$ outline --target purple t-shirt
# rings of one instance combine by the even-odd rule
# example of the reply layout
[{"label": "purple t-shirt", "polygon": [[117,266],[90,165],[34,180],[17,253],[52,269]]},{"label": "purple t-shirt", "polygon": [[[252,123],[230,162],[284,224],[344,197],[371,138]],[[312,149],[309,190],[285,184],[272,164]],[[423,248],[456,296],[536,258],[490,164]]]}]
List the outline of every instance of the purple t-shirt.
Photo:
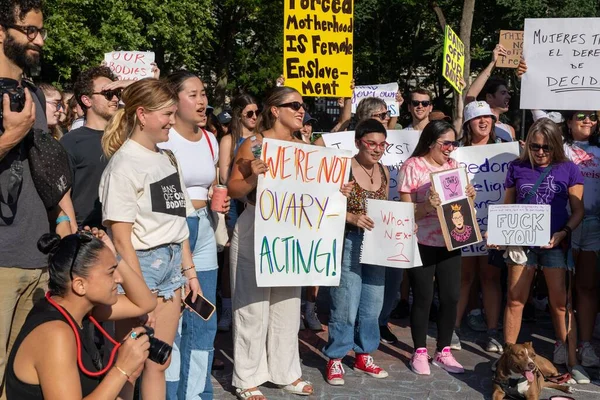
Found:
[{"label": "purple t-shirt", "polygon": [[[569,217],[567,205],[569,200],[568,189],[573,186],[584,183],[584,179],[578,167],[571,160],[554,165],[548,174],[528,202],[530,204],[549,204],[551,207],[551,235],[563,228],[567,222]],[[507,188],[516,187],[516,203],[523,203],[525,198],[537,181],[539,177],[544,171],[545,167],[532,167],[529,162],[523,162],[519,160],[515,160],[509,164],[505,184]]]}]

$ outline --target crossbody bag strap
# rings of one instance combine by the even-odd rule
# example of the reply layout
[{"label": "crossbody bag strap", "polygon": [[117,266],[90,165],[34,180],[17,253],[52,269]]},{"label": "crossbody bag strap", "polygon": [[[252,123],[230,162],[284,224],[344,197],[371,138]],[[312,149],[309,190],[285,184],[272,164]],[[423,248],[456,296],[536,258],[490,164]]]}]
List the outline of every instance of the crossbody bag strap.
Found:
[{"label": "crossbody bag strap", "polygon": [[530,200],[535,194],[537,190],[543,181],[548,175],[552,169],[552,165],[548,165],[544,170],[540,176],[538,178],[534,185],[529,192],[528,192],[523,201],[523,204],[528,204]]}]

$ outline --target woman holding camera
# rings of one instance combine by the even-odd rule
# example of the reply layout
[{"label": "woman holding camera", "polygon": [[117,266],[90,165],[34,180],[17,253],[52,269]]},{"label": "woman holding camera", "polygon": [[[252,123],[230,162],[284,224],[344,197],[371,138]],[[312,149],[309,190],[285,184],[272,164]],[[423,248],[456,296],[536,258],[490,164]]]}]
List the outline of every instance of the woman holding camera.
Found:
[{"label": "woman holding camera", "polygon": [[[142,326],[132,330],[118,346],[116,353],[118,360],[104,367],[100,356],[94,345],[93,326],[97,321],[116,320],[140,316],[154,309],[157,302],[141,278],[124,260],[117,262],[115,248],[105,232],[95,230],[93,235],[89,231],[67,236],[63,240],[56,234],[45,234],[39,240],[38,247],[42,252],[49,255],[49,293],[38,302],[29,315],[16,341],[8,361],[6,373],[6,393],[8,399],[23,400],[44,399],[48,400],[59,399],[63,400],[88,398],[115,399],[126,382],[134,382],[149,354],[149,340]],[[125,295],[117,295],[117,283],[127,291]]]},{"label": "woman holding camera", "polygon": [[[157,307],[148,317],[148,324],[155,329],[156,337],[172,346],[175,339],[181,308],[181,288],[186,282],[193,295],[193,302],[201,291],[190,251],[189,234],[186,217],[194,212],[176,159],[172,152],[159,149],[157,145],[168,140],[177,108],[178,98],[168,83],[154,79],[145,79],[134,83],[123,91],[124,107],[115,114],[106,128],[102,140],[103,151],[110,159],[101,179],[99,191],[103,210],[103,225],[109,227],[112,231],[117,251],[137,273],[143,277],[149,289],[159,297]],[[146,400],[166,398],[165,370],[170,365],[170,359],[163,364],[146,361],[140,394]],[[118,334],[123,334],[131,329],[131,324],[121,323],[116,325]],[[128,385],[124,398],[132,398],[134,388]]]}]

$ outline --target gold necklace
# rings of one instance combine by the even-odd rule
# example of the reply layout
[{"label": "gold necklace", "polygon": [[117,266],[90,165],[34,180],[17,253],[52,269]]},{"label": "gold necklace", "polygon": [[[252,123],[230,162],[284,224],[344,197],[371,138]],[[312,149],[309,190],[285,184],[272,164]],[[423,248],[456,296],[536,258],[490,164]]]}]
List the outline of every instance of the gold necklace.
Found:
[{"label": "gold necklace", "polygon": [[356,161],[370,179],[371,184],[373,184],[374,183],[373,178],[375,170],[374,166],[373,166],[371,174],[369,174],[366,168],[355,158]]}]

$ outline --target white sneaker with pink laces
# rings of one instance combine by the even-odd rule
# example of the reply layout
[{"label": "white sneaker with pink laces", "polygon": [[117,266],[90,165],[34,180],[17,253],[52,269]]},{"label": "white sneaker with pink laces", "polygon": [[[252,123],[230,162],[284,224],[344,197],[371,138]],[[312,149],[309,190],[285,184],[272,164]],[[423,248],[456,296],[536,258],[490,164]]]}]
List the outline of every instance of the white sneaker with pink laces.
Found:
[{"label": "white sneaker with pink laces", "polygon": [[461,374],[459,373],[464,373],[464,369],[462,365],[458,363],[452,354],[449,346],[443,348],[442,352],[436,351],[432,364],[433,364],[445,370],[450,373]]}]

